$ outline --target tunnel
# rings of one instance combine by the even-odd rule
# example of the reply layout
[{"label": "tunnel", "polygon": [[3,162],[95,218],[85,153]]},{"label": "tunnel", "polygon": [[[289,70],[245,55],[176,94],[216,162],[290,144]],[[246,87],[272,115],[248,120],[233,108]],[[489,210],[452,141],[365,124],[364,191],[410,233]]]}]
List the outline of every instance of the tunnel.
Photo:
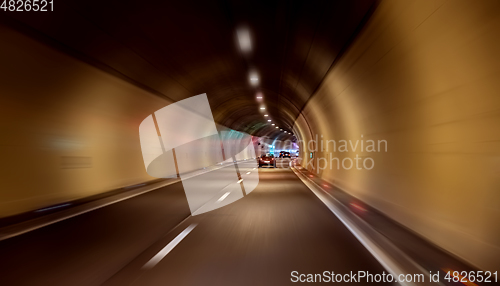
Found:
[{"label": "tunnel", "polygon": [[2,2],[0,14],[1,185],[0,192],[0,285],[318,285],[334,283],[345,285],[499,285],[500,248],[500,2],[495,0],[472,0],[204,1],[23,0]]}]

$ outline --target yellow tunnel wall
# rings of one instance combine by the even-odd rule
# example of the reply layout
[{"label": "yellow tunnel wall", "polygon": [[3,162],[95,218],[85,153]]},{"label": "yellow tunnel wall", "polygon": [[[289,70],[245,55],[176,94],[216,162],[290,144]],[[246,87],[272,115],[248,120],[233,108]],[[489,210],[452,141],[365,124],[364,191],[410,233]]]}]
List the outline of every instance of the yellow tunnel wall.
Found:
[{"label": "yellow tunnel wall", "polygon": [[[171,103],[107,73],[6,27],[1,27],[0,62],[1,121],[2,129],[0,155],[1,159],[2,189],[0,193],[0,218],[50,205],[89,196],[122,187],[154,179],[146,174],[139,142],[138,126],[149,114]],[[183,92],[173,88],[171,92]]]},{"label": "yellow tunnel wall", "polygon": [[[332,152],[333,146],[330,141],[329,150],[317,151],[316,158],[352,158],[372,158],[375,164],[372,170],[337,169],[335,160],[332,168],[319,169],[316,162],[308,168],[353,195],[370,204],[397,221],[448,251],[485,270],[495,270],[500,264],[500,131],[500,1],[411,1],[383,0],[350,47],[332,68],[297,120],[294,130],[304,142],[318,135],[318,141],[335,140],[338,146],[340,140],[350,140],[355,144],[356,140],[387,140],[387,153],[382,142],[380,152],[353,151],[349,146],[349,152]],[[307,162],[308,152],[301,143],[302,162]]]}]

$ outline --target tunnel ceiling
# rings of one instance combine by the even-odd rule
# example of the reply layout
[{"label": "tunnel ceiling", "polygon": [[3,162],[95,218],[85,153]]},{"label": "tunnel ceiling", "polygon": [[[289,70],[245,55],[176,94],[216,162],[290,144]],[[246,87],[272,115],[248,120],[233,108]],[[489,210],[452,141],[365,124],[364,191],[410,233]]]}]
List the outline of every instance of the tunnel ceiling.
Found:
[{"label": "tunnel ceiling", "polygon": [[[86,61],[119,75],[128,80],[159,95],[175,101],[202,93],[207,93],[215,120],[222,125],[258,136],[267,136],[283,139],[291,136],[281,133],[269,124],[259,109],[261,104],[256,100],[256,93],[261,92],[267,113],[274,123],[285,130],[291,131],[296,118],[307,101],[321,82],[332,64],[354,37],[373,7],[375,1],[272,1],[200,1],[196,3],[187,1],[98,1],[65,0],[57,2],[53,13],[12,13],[2,21]],[[250,32],[252,49],[249,53],[242,53],[238,44],[236,30],[246,26]],[[259,82],[255,87],[250,84],[249,74],[252,70],[258,74]]]}]

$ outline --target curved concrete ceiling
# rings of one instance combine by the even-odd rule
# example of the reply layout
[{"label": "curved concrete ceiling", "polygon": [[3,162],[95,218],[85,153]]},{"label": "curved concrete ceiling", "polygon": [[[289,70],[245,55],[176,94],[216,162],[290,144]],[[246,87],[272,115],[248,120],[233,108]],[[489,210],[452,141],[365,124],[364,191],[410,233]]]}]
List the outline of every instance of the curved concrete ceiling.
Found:
[{"label": "curved concrete ceiling", "polygon": [[[276,125],[286,131],[291,131],[297,117],[336,59],[355,36],[377,2],[371,0],[347,1],[298,1],[269,3],[265,1],[206,1],[194,4],[186,1],[176,1],[156,3],[145,1],[110,2],[69,0],[59,4],[55,12],[32,14],[12,14],[7,22],[29,33],[36,34],[45,41],[105,69],[118,74],[140,86],[175,101],[202,93],[207,93],[215,119],[219,124],[257,136],[268,136],[272,138],[290,139],[291,135],[282,133],[267,122],[259,108],[255,94],[262,93],[266,112]],[[239,48],[235,31],[242,26],[249,27],[252,49],[247,53],[242,53]],[[249,74],[253,70],[259,75],[259,84],[255,86],[250,85]]]}]

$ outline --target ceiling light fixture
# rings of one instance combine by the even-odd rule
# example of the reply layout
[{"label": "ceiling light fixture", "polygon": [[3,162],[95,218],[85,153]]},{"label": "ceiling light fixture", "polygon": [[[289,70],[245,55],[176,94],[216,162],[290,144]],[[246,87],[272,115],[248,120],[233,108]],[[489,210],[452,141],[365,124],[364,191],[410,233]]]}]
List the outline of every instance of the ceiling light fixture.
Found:
[{"label": "ceiling light fixture", "polygon": [[[258,84],[259,80],[259,79],[258,75],[256,71],[251,71],[249,75],[250,84],[254,86]],[[259,95],[260,97],[260,94]]]},{"label": "ceiling light fixture", "polygon": [[252,47],[251,42],[249,29],[245,27],[244,29],[243,27],[237,30],[237,35],[238,41],[241,51],[245,53],[250,52]]}]

